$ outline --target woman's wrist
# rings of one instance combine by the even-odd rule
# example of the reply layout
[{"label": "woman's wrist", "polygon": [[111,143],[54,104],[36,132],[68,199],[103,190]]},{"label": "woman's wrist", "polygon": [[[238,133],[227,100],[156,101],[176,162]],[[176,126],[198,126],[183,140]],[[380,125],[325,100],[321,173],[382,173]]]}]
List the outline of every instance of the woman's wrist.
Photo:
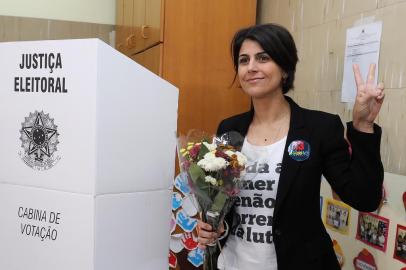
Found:
[{"label": "woman's wrist", "polygon": [[361,132],[368,133],[374,133],[374,125],[373,121],[372,123],[364,121],[361,121],[353,120],[353,125],[354,129],[355,129]]},{"label": "woman's wrist", "polygon": [[217,245],[217,243],[228,235],[229,226],[228,225],[226,221],[223,221],[224,230],[217,238],[214,242],[206,244],[209,246],[213,246]]},{"label": "woman's wrist", "polygon": [[224,226],[224,232],[219,236],[218,241],[223,239],[224,238],[228,235],[229,227],[228,223],[224,220],[223,222]]}]

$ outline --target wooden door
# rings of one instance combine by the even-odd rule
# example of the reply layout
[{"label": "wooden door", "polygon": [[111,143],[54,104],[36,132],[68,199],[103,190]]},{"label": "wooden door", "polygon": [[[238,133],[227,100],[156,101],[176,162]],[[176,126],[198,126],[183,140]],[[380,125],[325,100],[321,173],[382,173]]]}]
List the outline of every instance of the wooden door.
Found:
[{"label": "wooden door", "polygon": [[250,105],[250,101],[235,84],[231,87],[234,75],[230,51],[230,41],[237,30],[255,23],[256,5],[256,0],[206,0],[202,1],[192,0],[165,0],[165,9],[163,68],[163,78],[172,83],[180,89],[178,116],[178,133],[186,134],[188,130],[195,128],[214,134],[220,119],[248,110]]}]

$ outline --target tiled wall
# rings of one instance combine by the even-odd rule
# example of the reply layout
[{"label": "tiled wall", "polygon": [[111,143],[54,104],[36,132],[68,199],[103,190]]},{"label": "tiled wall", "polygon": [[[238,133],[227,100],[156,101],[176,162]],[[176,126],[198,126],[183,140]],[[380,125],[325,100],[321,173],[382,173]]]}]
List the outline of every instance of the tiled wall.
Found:
[{"label": "tiled wall", "polygon": [[340,102],[345,48],[346,29],[353,26],[355,22],[361,19],[379,21],[383,21],[382,38],[379,65],[379,80],[384,81],[386,88],[386,98],[377,122],[383,127],[383,134],[381,152],[386,172],[406,175],[406,52],[405,48],[406,40],[406,0],[259,0],[258,17],[259,23],[273,22],[281,24],[288,28],[293,34],[298,48],[300,61],[297,68],[297,78],[295,82],[295,90],[290,94],[303,106],[339,114],[344,122],[351,120],[352,112],[346,105]]},{"label": "tiled wall", "polygon": [[99,38],[109,44],[110,44],[110,32],[114,31],[114,26],[110,25],[92,23],[76,22],[41,19],[20,17],[0,16],[0,42],[9,41],[35,40],[58,39],[85,38]]}]

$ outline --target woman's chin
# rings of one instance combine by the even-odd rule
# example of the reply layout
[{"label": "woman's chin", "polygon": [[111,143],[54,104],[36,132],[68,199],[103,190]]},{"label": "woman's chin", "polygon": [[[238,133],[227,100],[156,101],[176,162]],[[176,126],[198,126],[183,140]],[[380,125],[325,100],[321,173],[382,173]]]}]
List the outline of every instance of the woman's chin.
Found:
[{"label": "woman's chin", "polygon": [[245,93],[252,98],[256,99],[260,99],[269,98],[275,96],[275,94],[282,94],[282,91],[274,90],[267,90],[255,89],[252,89],[248,90],[244,90]]}]

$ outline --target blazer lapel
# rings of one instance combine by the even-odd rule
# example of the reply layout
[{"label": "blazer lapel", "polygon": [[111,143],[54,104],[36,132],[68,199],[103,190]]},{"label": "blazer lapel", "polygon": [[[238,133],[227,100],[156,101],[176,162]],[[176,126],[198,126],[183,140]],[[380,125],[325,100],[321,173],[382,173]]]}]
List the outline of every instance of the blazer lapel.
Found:
[{"label": "blazer lapel", "polygon": [[288,148],[291,143],[296,140],[303,140],[309,143],[310,135],[310,130],[305,127],[305,120],[303,116],[303,109],[298,106],[293,100],[288,97],[286,97],[290,105],[291,113],[290,125],[288,133],[285,147],[282,161],[282,165],[277,192],[277,197],[274,212],[274,216],[277,215],[289,191],[289,189],[292,185],[303,162],[294,160],[290,157],[288,152]]}]

